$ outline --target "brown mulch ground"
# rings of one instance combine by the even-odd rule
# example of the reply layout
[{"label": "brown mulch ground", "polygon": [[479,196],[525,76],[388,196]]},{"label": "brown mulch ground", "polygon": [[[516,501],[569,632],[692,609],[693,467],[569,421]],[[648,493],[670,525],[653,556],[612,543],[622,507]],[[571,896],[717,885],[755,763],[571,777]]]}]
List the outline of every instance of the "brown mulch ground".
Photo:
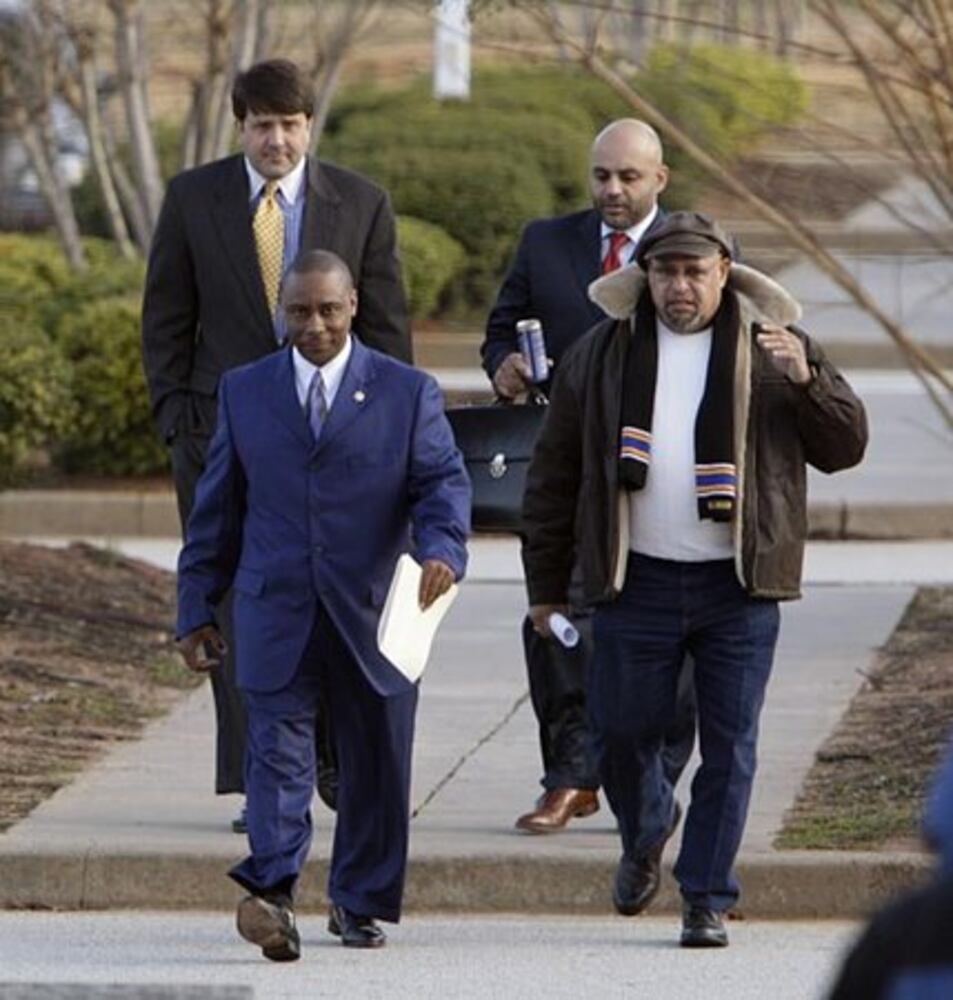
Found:
[{"label": "brown mulch ground", "polygon": [[857,849],[920,849],[919,824],[925,789],[953,727],[953,588],[920,588],[835,732],[823,745],[777,842],[778,847]]},{"label": "brown mulch ground", "polygon": [[137,736],[146,722],[165,711],[197,682],[179,663],[173,647],[174,592],[173,575],[110,552],[78,543],[62,550],[0,541],[0,830],[23,816],[116,742]]}]

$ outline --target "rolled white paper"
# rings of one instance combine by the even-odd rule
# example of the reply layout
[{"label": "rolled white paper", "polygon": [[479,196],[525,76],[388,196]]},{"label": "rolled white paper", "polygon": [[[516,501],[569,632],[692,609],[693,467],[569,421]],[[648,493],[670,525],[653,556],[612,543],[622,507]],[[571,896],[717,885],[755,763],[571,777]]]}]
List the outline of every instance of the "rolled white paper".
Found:
[{"label": "rolled white paper", "polygon": [[561,645],[568,649],[575,647],[578,643],[580,638],[579,632],[565,616],[557,612],[553,612],[548,619],[548,624],[553,635]]}]

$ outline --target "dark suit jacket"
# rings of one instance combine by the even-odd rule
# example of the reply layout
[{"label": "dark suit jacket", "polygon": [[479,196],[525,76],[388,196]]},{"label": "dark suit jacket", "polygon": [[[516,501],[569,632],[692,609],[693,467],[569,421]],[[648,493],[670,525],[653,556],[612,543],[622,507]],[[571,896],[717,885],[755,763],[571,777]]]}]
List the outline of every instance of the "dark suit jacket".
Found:
[{"label": "dark suit jacket", "polygon": [[[240,154],[181,173],[169,183],[150,253],[142,315],[144,365],[153,411],[159,429],[166,440],[181,429],[210,433],[215,414],[214,397],[223,372],[274,351],[277,346],[258,265],[252,230],[247,173]],[[329,249],[343,258],[352,271],[359,294],[359,311],[354,328],[367,344],[404,361],[412,360],[409,324],[395,240],[395,222],[387,193],[360,175],[328,163],[309,160],[306,200],[300,249]]]},{"label": "dark suit jacket", "polygon": [[600,275],[601,261],[600,216],[593,208],[578,213],[530,222],[524,230],[512,265],[505,278],[488,320],[485,340],[481,348],[484,368],[491,378],[506,355],[518,350],[515,329],[518,319],[537,317],[542,323],[548,356],[554,361],[554,371],[568,347],[605,316],[601,309],[588,299],[588,285]]},{"label": "dark suit jacket", "polygon": [[411,684],[378,652],[377,626],[398,555],[411,551],[420,562],[434,557],[449,565],[459,580],[465,570],[471,487],[443,411],[442,394],[432,377],[355,343],[348,368],[316,444],[297,397],[290,348],[229,373],[222,379],[217,427],[198,488],[178,568],[179,636],[213,621],[214,607],[233,583],[238,686],[255,691],[276,691],[288,684],[305,649],[320,601],[373,688],[385,696],[408,692]]}]

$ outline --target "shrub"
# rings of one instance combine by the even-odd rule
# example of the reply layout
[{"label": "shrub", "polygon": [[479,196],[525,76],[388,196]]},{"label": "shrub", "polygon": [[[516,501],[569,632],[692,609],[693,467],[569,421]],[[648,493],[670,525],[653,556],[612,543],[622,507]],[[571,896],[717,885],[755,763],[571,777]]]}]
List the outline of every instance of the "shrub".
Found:
[{"label": "shrub", "polygon": [[33,452],[44,447],[66,430],[72,420],[74,409],[70,391],[68,366],[42,329],[35,325],[4,323],[0,331],[0,484],[8,485],[16,481]]},{"label": "shrub", "polygon": [[61,439],[57,455],[58,464],[67,471],[119,475],[155,473],[167,468],[167,454],[153,427],[141,362],[139,299],[128,296],[119,296],[86,303],[75,313],[64,314],[55,338],[71,368],[73,395],[76,401],[76,418]]},{"label": "shrub", "polygon": [[400,215],[397,220],[398,228],[398,239],[411,315],[416,319],[426,318],[433,314],[444,291],[460,270],[465,258],[465,251],[461,244],[437,226],[419,219]]},{"label": "shrub", "polygon": [[[806,89],[794,70],[786,63],[768,54],[748,49],[722,46],[712,43],[683,48],[672,45],[656,45],[634,84],[643,95],[659,107],[679,126],[714,155],[728,162],[749,151],[757,138],[772,129],[792,124],[805,110],[807,100]],[[704,177],[700,169],[677,150],[667,150],[667,158],[672,168],[672,181],[665,203],[671,207],[688,207]]]},{"label": "shrub", "polygon": [[[406,148],[425,149],[440,157],[449,151],[485,154],[492,151],[501,158],[513,158],[537,170],[546,180],[551,190],[555,211],[569,211],[584,203],[587,196],[587,171],[588,149],[591,137],[587,128],[575,127],[553,113],[535,113],[524,108],[515,108],[501,116],[499,109],[468,105],[460,102],[440,103],[431,101],[423,105],[412,104],[389,112],[386,117],[364,111],[349,118],[345,132],[325,145],[323,152],[342,163],[358,164],[381,148],[396,150]],[[467,219],[458,222],[461,229],[466,227]]]},{"label": "shrub", "polygon": [[368,152],[360,163],[355,165],[389,189],[399,212],[436,224],[460,241],[467,253],[467,267],[448,289],[447,303],[450,308],[479,306],[483,308],[492,300],[500,274],[515,244],[514,229],[524,219],[553,213],[552,194],[544,178],[531,164],[518,162],[493,152],[469,153],[450,150],[436,157],[429,150],[411,148],[398,151],[384,148]]},{"label": "shrub", "polygon": [[48,303],[57,297],[73,278],[71,267],[53,237],[2,233],[0,237],[0,316],[5,327],[26,323],[38,323],[42,326],[41,314]]},{"label": "shrub", "polygon": [[[364,86],[343,93],[333,107],[322,142],[321,154],[370,174],[390,189],[397,211],[438,225],[467,248],[467,262],[443,302],[481,312],[487,309],[523,226],[534,217],[582,208],[588,203],[587,160],[592,137],[609,121],[635,112],[605,84],[577,69],[523,66],[516,68],[477,68],[470,102],[438,102],[432,98],[429,79],[421,78],[405,88],[385,92]],[[791,123],[804,108],[804,89],[789,66],[764,53],[712,44],[686,49],[657,45],[644,70],[632,78],[633,86],[705,146],[728,161],[737,156],[767,129]],[[673,176],[663,200],[668,208],[690,207],[703,175],[680,151],[671,146],[665,154]]]},{"label": "shrub", "polygon": [[139,294],[144,280],[144,263],[139,260],[129,261],[120,256],[111,241],[89,238],[83,241],[89,264],[87,272],[73,272],[55,238],[48,235],[5,234],[0,234],[0,315],[5,323],[29,322],[37,324],[52,336],[59,327],[62,314],[78,309],[83,303],[118,294]]},{"label": "shrub", "polygon": [[440,226],[466,248],[464,267],[441,300],[448,308],[484,312],[489,306],[524,223],[535,217],[574,210],[587,204],[587,154],[593,135],[605,122],[625,112],[625,105],[601,83],[576,71],[521,69],[478,69],[470,102],[435,102],[427,78],[399,90],[386,92],[363,86],[344,93],[334,105],[322,140],[321,155],[369,174],[389,188],[397,211]]}]

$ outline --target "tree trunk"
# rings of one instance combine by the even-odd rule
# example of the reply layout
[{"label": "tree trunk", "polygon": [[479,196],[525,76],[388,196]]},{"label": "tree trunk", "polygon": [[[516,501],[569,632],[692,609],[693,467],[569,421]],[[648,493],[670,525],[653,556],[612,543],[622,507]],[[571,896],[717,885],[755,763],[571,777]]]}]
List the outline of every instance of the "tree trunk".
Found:
[{"label": "tree trunk", "polygon": [[162,200],[163,186],[154,138],[152,134],[147,100],[143,42],[141,28],[141,9],[139,0],[108,0],[115,19],[116,58],[121,92],[125,108],[136,183],[140,198],[144,218],[150,234],[156,224]]},{"label": "tree trunk", "polygon": [[96,69],[92,54],[79,43],[77,51],[79,61],[78,70],[82,99],[83,118],[86,129],[92,166],[100,191],[110,230],[122,256],[130,259],[136,256],[110,168],[103,135],[103,123],[100,115],[96,82]]},{"label": "tree trunk", "polygon": [[210,117],[212,123],[212,146],[209,158],[216,159],[226,156],[232,143],[232,131],[231,86],[237,74],[252,65],[259,56],[259,45],[265,26],[264,16],[267,12],[267,4],[263,6],[262,0],[239,0],[237,16],[239,22],[236,30],[230,70],[218,102]]},{"label": "tree trunk", "polygon": [[130,221],[136,244],[143,255],[148,253],[151,241],[151,229],[145,216],[142,201],[134,183],[122,159],[118,154],[116,139],[108,123],[104,118],[103,139],[106,153],[117,192],[126,216]]},{"label": "tree trunk", "polygon": [[316,24],[315,39],[316,54],[311,73],[315,91],[315,100],[310,149],[312,155],[316,154],[333,98],[336,92],[344,59],[362,30],[379,9],[379,0],[352,0],[332,26]]},{"label": "tree trunk", "polygon": [[70,265],[78,271],[85,271],[88,266],[75,214],[69,193],[59,176],[38,116],[21,106],[13,113],[16,132],[28,154],[41,191],[51,211],[59,240]]},{"label": "tree trunk", "polygon": [[675,20],[679,15],[679,0],[657,0],[657,16],[654,29],[655,40],[667,44],[672,43],[676,39]]}]

